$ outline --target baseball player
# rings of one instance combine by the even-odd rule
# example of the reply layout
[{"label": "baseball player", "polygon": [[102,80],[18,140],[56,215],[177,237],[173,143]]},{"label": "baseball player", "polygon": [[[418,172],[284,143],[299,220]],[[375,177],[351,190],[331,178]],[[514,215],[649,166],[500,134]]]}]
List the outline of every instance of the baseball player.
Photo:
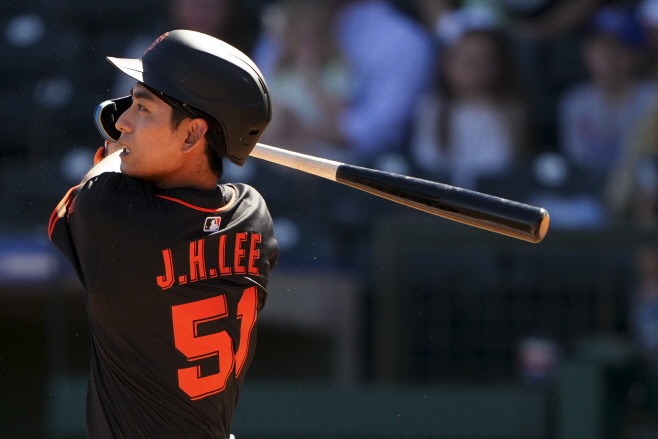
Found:
[{"label": "baseball player", "polygon": [[70,190],[54,211],[49,226],[49,237],[71,263],[87,293],[87,308],[93,342],[90,380],[87,395],[87,435],[92,438],[228,438],[241,386],[255,350],[257,314],[264,305],[269,272],[277,262],[278,250],[268,209],[257,191],[244,184],[218,184],[224,158],[241,166],[271,119],[270,97],[260,71],[246,55],[220,40],[194,31],[174,30],[159,37],[140,59],[107,59],[137,82],[130,96],[102,103],[96,113],[97,126],[107,141],[96,156],[97,163],[79,185]]}]

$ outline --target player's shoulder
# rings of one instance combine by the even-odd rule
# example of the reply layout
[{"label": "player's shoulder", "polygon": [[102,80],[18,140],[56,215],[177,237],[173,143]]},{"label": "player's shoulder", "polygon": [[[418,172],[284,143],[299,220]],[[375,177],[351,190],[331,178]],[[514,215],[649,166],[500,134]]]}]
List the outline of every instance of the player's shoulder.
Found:
[{"label": "player's shoulder", "polygon": [[222,189],[228,191],[234,190],[234,196],[224,211],[223,218],[222,228],[225,232],[229,230],[257,232],[266,240],[274,237],[272,218],[264,199],[258,191],[253,187],[247,184],[241,183],[225,183]]},{"label": "player's shoulder", "polygon": [[90,179],[82,186],[81,190],[92,190],[96,191],[107,190],[113,190],[117,191],[130,189],[133,188],[139,190],[150,190],[150,185],[145,182],[118,172],[105,172]]},{"label": "player's shoulder", "polygon": [[245,217],[254,218],[258,217],[263,218],[270,218],[269,211],[265,200],[258,190],[248,184],[240,183],[227,183],[223,186],[233,188],[235,191],[235,196],[234,201],[230,202],[238,212],[241,212],[240,216]]},{"label": "player's shoulder", "polygon": [[105,172],[90,179],[80,186],[76,198],[76,204],[81,206],[85,205],[91,207],[95,206],[103,210],[111,210],[122,209],[126,204],[133,206],[140,203],[140,199],[144,201],[152,198],[152,189],[146,182],[115,172]]},{"label": "player's shoulder", "polygon": [[244,198],[264,200],[262,196],[257,189],[247,184],[243,183],[226,183],[222,186],[228,187],[232,187],[236,192],[237,199]]}]

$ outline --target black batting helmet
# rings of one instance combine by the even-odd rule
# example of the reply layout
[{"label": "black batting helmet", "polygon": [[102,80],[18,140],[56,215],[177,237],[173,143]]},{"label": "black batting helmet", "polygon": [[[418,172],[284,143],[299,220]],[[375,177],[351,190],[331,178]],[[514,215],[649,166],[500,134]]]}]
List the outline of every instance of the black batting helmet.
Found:
[{"label": "black batting helmet", "polygon": [[[141,59],[107,58],[112,64],[150,89],[167,95],[164,100],[171,105],[170,97],[201,110],[216,119],[223,128],[228,159],[241,167],[271,120],[271,103],[268,88],[260,71],[249,57],[234,47],[216,38],[197,32],[186,30],[174,30],[161,35],[147,50]],[[111,119],[115,120],[128,107],[119,100],[114,100],[117,105]],[[102,123],[101,109],[97,110],[97,124]],[[115,127],[99,126],[104,132]]]}]

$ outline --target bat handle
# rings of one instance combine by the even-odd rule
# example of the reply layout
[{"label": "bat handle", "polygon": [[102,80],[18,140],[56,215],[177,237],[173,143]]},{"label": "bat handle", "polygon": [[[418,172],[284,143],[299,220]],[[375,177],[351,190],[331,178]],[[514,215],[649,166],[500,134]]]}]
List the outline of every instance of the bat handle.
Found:
[{"label": "bat handle", "polygon": [[343,163],[286,150],[260,143],[257,143],[250,155],[257,158],[302,171],[334,181],[336,181],[336,174],[337,170]]}]

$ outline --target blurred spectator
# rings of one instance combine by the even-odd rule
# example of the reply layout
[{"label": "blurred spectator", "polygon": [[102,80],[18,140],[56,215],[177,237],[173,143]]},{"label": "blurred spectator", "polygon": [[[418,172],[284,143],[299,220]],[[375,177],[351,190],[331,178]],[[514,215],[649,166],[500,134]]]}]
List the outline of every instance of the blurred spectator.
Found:
[{"label": "blurred spectator", "polygon": [[593,11],[610,0],[501,0],[496,2],[503,8],[508,19],[507,26],[513,37],[517,59],[528,88],[528,93],[537,121],[537,148],[549,152],[554,152],[559,144],[557,112],[555,110],[559,102],[559,95],[565,88],[582,79],[585,74],[581,61],[581,33]]},{"label": "blurred spectator", "polygon": [[658,250],[654,247],[645,247],[638,250],[636,257],[636,262],[638,281],[632,301],[631,312],[631,324],[635,332],[636,339],[643,353],[648,357],[654,360],[658,360]]},{"label": "blurred spectator", "polygon": [[[167,12],[167,19],[165,23],[159,23],[154,27],[153,31],[139,36],[127,47],[123,57],[132,58],[140,58],[153,41],[160,35],[169,30],[176,29],[183,29],[194,30],[214,36],[227,42],[246,53],[250,54],[258,34],[258,23],[257,16],[244,7],[242,1],[238,0],[169,0]],[[111,97],[128,94],[135,82],[123,74],[118,74],[112,90]]]},{"label": "blurred spectator", "polygon": [[415,0],[415,6],[418,11],[421,21],[428,29],[432,30],[439,26],[440,21],[443,16],[457,7],[459,2],[456,0]]},{"label": "blurred spectator", "polygon": [[607,0],[538,0],[534,1],[518,0],[500,0],[511,17],[509,25],[511,30],[517,34],[527,38],[542,39],[552,39],[560,37],[572,32],[585,24],[592,13],[595,9],[605,3],[611,3]]},{"label": "blurred spectator", "polygon": [[420,21],[430,33],[434,34],[435,38],[438,38],[441,33],[444,21],[452,12],[456,10],[460,2],[456,0],[415,0],[415,5]]},{"label": "blurred spectator", "polygon": [[244,52],[249,53],[257,36],[257,30],[253,22],[254,16],[242,6],[244,2],[235,0],[170,0],[169,7],[169,17],[174,28],[194,30],[220,38]]},{"label": "blurred spectator", "polygon": [[652,226],[658,222],[658,103],[655,103],[648,114],[640,123],[629,149],[624,155],[619,166],[615,168],[607,183],[606,194],[608,207],[615,218],[625,220],[631,220],[639,226]]},{"label": "blurred spectator", "polygon": [[[404,150],[408,136],[411,113],[419,97],[429,84],[433,53],[431,38],[420,25],[399,11],[387,0],[324,0],[337,10],[333,32],[338,46],[349,67],[353,101],[339,113],[337,122],[338,132],[361,158],[361,162],[370,163],[383,153]],[[267,79],[271,75],[281,53],[281,24],[276,14],[265,15],[265,30],[254,54],[255,61]]]},{"label": "blurred spectator", "polygon": [[354,85],[354,102],[341,115],[339,121],[340,131],[368,162],[381,153],[402,150],[409,132],[409,125],[414,106],[429,84],[433,55],[431,40],[419,24],[406,17],[386,1],[374,0],[333,0],[340,4],[336,32],[338,42],[352,69]]},{"label": "blurred spectator", "polygon": [[658,0],[643,0],[638,7],[638,17],[645,33],[647,46],[648,56],[645,58],[647,62],[647,69],[654,74],[658,74]]},{"label": "blurred spectator", "polygon": [[417,7],[420,19],[433,34],[440,50],[442,45],[453,44],[466,30],[481,29],[488,29],[498,26],[501,21],[500,15],[491,2],[469,2],[464,6],[458,7],[460,2],[443,0],[416,0]]},{"label": "blurred spectator", "polygon": [[555,378],[561,357],[561,350],[559,344],[551,338],[534,336],[532,337],[527,337],[520,341],[517,350],[517,362],[519,366],[520,377],[526,385],[533,386],[538,386],[550,384]]},{"label": "blurred spectator", "polygon": [[638,120],[645,115],[657,95],[654,83],[639,79],[638,68],[644,42],[642,31],[632,9],[619,6],[611,6],[598,10],[592,17],[590,27],[583,45],[583,58],[589,74],[588,80],[567,90],[561,100],[559,110],[561,150],[577,167],[606,173],[616,166],[627,149]]},{"label": "blurred spectator", "polygon": [[346,152],[345,143],[336,126],[338,114],[349,100],[350,85],[348,68],[333,41],[333,15],[327,3],[321,0],[287,0],[278,5],[282,24],[280,55],[267,80],[276,110],[271,123],[261,141],[275,145],[281,145],[295,151],[341,161],[350,161],[342,155]]},{"label": "blurred spectator", "polygon": [[479,177],[504,174],[516,159],[523,154],[527,146],[528,130],[528,117],[512,52],[505,34],[498,30],[478,30],[468,31],[446,48],[439,71],[436,90],[426,95],[417,109],[412,144],[412,156],[418,167],[435,176],[448,176],[450,183],[461,187],[474,188]]}]

